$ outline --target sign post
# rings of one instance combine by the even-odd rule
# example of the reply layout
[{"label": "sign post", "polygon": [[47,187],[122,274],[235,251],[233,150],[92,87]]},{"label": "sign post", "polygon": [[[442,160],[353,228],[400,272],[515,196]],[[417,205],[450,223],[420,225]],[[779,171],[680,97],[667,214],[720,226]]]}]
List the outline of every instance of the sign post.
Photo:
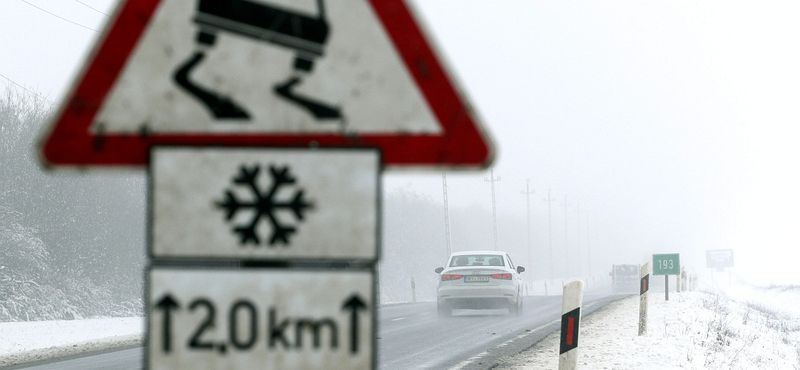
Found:
[{"label": "sign post", "polygon": [[653,275],[664,275],[665,279],[665,300],[669,301],[669,275],[680,275],[680,261],[679,254],[675,253],[676,254],[653,254]]},{"label": "sign post", "polygon": [[[734,258],[732,249],[722,249],[718,250],[706,250],[707,263],[707,267],[719,271],[724,271],[726,268],[728,271],[728,284],[730,284],[731,279],[730,275],[730,270],[734,265]],[[714,281],[713,279],[714,273],[712,270],[712,286]]]},{"label": "sign post", "polygon": [[650,278],[649,269],[649,261],[640,267],[640,276],[639,291],[640,291],[639,304],[638,336],[644,335],[647,331],[648,307],[649,276]]},{"label": "sign post", "polygon": [[713,268],[720,269],[729,268],[734,266],[734,258],[732,249],[721,249],[717,250],[706,250],[706,260],[708,268]]},{"label": "sign post", "polygon": [[559,370],[577,370],[578,352],[580,326],[581,310],[583,295],[583,282],[579,280],[575,280],[564,285],[562,301],[562,316],[559,355]]},{"label": "sign post", "polygon": [[[148,326],[146,352],[148,368],[235,368],[375,370],[375,272],[380,253],[380,174],[385,167],[432,167],[452,169],[481,169],[491,166],[495,151],[490,138],[405,0],[316,0],[299,6],[295,0],[122,0],[38,144],[41,163],[47,167],[149,167],[147,305]],[[299,264],[308,270],[294,271]]]}]

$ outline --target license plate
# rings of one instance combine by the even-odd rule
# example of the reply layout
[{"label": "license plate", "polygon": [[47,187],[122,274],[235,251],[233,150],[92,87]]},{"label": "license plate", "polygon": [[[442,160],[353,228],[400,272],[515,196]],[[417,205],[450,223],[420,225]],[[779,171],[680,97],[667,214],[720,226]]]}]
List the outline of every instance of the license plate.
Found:
[{"label": "license plate", "polygon": [[489,280],[489,276],[465,276],[464,281],[467,282],[488,282]]}]

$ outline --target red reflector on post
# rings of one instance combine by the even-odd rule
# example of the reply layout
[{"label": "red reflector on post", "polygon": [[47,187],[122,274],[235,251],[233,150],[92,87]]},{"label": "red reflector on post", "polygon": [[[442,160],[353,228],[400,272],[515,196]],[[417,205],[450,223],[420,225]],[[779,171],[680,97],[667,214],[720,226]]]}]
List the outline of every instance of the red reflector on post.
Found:
[{"label": "red reflector on post", "polygon": [[640,295],[645,293],[648,292],[649,288],[649,274],[648,274],[641,278],[640,291]]},{"label": "red reflector on post", "polygon": [[562,354],[577,347],[578,343],[580,312],[580,306],[571,311],[562,315],[561,327],[560,354]]},{"label": "red reflector on post", "polygon": [[566,345],[568,346],[572,346],[573,344],[573,340],[574,324],[575,318],[573,317],[567,317],[567,322]]}]

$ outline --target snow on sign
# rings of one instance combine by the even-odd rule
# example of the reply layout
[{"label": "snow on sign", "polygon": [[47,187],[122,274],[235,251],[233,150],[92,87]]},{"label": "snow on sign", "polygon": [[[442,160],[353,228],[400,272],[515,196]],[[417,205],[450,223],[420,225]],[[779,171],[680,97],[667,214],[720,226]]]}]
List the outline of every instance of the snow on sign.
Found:
[{"label": "snow on sign", "polygon": [[375,369],[375,352],[374,302],[375,280],[372,270],[307,270],[205,269],[153,267],[148,273],[146,358],[148,369],[332,369]]},{"label": "snow on sign", "polygon": [[378,231],[380,158],[377,150],[352,148],[331,149],[174,147],[154,147],[151,155],[150,174],[150,227],[151,253],[153,257],[234,258],[281,260],[292,259],[340,259],[373,261],[377,259]]},{"label": "snow on sign", "polygon": [[58,166],[145,166],[150,145],[199,145],[371,147],[382,149],[384,163],[390,166],[439,166],[473,168],[488,166],[494,154],[488,137],[423,33],[411,8],[402,0],[123,0],[58,112],[40,148],[44,164]]}]

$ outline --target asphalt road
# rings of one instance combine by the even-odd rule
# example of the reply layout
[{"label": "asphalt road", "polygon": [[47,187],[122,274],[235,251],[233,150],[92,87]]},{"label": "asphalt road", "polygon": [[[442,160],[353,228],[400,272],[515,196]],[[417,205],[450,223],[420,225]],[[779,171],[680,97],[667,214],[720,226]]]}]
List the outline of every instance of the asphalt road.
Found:
[{"label": "asphalt road", "polygon": [[[456,310],[451,318],[438,318],[435,302],[385,307],[379,310],[380,325],[378,339],[378,369],[384,370],[429,369],[490,369],[498,359],[516,353],[531,347],[546,336],[560,328],[561,296],[525,297],[522,316],[506,316],[507,310]],[[602,294],[586,294],[584,298],[584,316],[621,297]]]},{"label": "asphalt road", "polygon": [[[381,307],[378,311],[379,326],[377,341],[379,370],[442,369],[474,370],[491,368],[499,358],[530,348],[547,335],[559,329],[561,306],[561,296],[525,297],[523,313],[520,317],[506,315],[507,310],[455,310],[453,317],[441,318],[437,316],[435,303],[429,302]],[[116,370],[141,369],[143,361],[143,348],[136,348],[98,354],[45,364],[23,367],[30,370],[101,369]],[[583,317],[612,301],[622,297],[603,294],[586,294],[584,298]]]},{"label": "asphalt road", "polygon": [[11,369],[23,368],[29,370],[74,370],[78,369],[95,370],[124,370],[141,369],[144,351],[142,347],[133,348],[108,352],[81,357],[73,358],[25,367],[14,367]]},{"label": "asphalt road", "polygon": [[424,369],[449,369],[471,358],[522,334],[553,321],[560,313],[561,297],[527,297],[524,302],[522,315],[518,317],[506,315],[507,310],[455,310],[453,317],[441,318],[437,316],[435,303],[424,303],[383,308],[380,313],[380,324],[378,344],[379,352],[379,370]]}]

